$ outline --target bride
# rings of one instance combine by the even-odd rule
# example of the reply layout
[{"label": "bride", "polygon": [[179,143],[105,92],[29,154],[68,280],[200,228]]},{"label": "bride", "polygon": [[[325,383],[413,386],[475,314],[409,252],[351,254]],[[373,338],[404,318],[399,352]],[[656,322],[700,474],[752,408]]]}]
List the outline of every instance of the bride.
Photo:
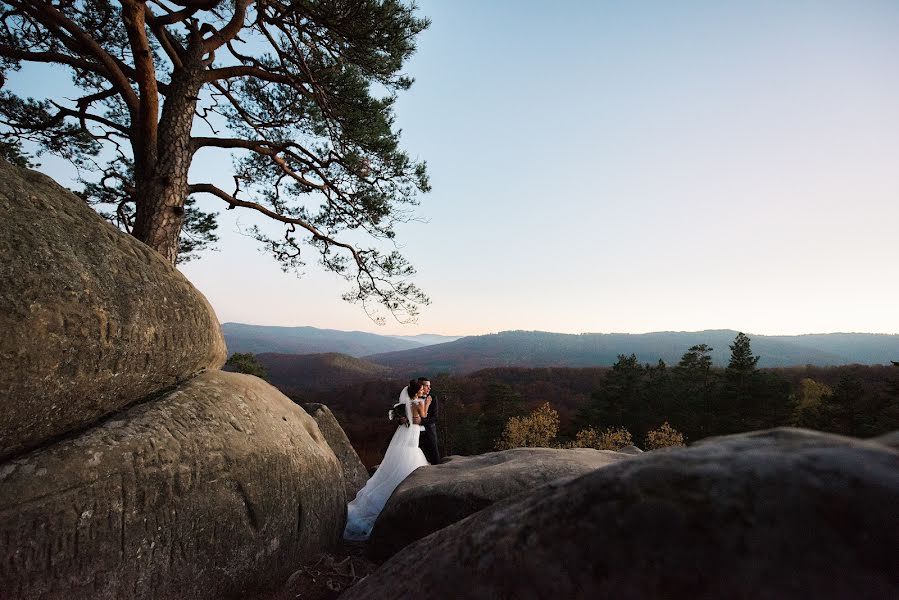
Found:
[{"label": "bride", "polygon": [[367,540],[376,519],[394,490],[406,477],[419,467],[429,464],[419,446],[420,426],[421,421],[427,414],[430,398],[422,399],[423,385],[416,380],[412,380],[400,393],[399,400],[405,407],[406,424],[399,425],[393,436],[383,459],[374,474],[348,505],[347,524],[344,533],[344,538],[350,540]]}]

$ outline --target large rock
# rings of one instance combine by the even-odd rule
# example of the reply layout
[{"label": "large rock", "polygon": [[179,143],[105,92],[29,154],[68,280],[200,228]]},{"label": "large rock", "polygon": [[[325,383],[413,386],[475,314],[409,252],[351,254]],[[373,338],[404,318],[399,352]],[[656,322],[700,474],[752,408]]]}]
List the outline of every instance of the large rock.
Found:
[{"label": "large rock", "polygon": [[369,479],[367,470],[331,411],[327,406],[319,403],[305,403],[301,406],[313,417],[326,440],[342,466],[346,496],[348,500],[352,500]]},{"label": "large rock", "polygon": [[872,437],[872,441],[891,447],[895,449],[899,450],[899,431],[895,431],[873,438]]},{"label": "large rock", "polygon": [[205,368],[220,368],[227,355],[217,318],[203,296],[159,254],[104,221],[80,199],[38,172],[16,168],[0,160],[0,387],[0,459],[32,447],[45,440],[79,428],[133,402],[168,387]]},{"label": "large rock", "polygon": [[561,478],[581,475],[629,457],[618,452],[582,448],[565,450],[544,448],[517,448],[470,457],[454,456],[442,464],[416,470],[394,491],[375,524],[366,549],[367,557],[377,561],[385,560],[407,545],[436,531],[459,521],[499,501]]},{"label": "large rock", "polygon": [[454,598],[692,598],[811,598],[899,598],[899,452],[875,443],[799,430],[777,430],[715,439],[689,448],[650,452],[595,471],[578,478],[551,483],[537,491],[501,502],[407,547],[343,596],[342,600],[385,597],[443,598],[450,589]]},{"label": "large rock", "polygon": [[118,598],[240,598],[255,589],[280,584],[300,564],[339,542],[347,511],[340,465],[311,417],[272,386],[250,375],[208,371],[161,398],[132,408],[77,436],[0,465],[0,598]]}]

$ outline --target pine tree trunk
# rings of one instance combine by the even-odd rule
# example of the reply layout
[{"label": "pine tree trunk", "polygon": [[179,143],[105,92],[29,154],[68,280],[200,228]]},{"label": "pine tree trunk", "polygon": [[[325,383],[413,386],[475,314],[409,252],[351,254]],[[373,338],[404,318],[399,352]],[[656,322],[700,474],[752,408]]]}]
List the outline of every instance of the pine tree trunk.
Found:
[{"label": "pine tree trunk", "polygon": [[183,69],[173,79],[168,91],[159,124],[155,164],[148,166],[143,174],[139,168],[135,172],[135,194],[136,214],[132,234],[137,238],[161,254],[174,265],[178,254],[180,232],[184,219],[184,207],[188,186],[188,173],[192,160],[191,129],[200,86],[199,69]]}]

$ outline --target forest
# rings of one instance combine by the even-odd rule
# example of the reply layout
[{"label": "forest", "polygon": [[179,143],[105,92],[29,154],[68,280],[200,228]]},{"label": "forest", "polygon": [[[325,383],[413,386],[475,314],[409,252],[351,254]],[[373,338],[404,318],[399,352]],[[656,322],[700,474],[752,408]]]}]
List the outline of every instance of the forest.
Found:
[{"label": "forest", "polygon": [[[443,455],[473,455],[501,448],[503,433],[511,419],[527,416],[546,403],[558,414],[557,446],[571,445],[584,430],[626,430],[637,447],[644,447],[647,434],[666,422],[689,443],[706,437],[783,426],[796,426],[864,438],[899,429],[899,362],[889,365],[807,366],[759,370],[749,337],[739,333],[730,346],[730,360],[725,368],[712,367],[711,348],[703,344],[688,348],[676,365],[640,363],[634,355],[621,355],[611,368],[493,368],[462,376],[414,373],[432,377],[433,391],[439,400],[439,436]],[[316,392],[293,398],[298,402],[322,402],[332,409],[366,466],[377,465],[395,428],[386,416],[404,383],[400,381],[373,381],[345,387],[333,392]]]}]

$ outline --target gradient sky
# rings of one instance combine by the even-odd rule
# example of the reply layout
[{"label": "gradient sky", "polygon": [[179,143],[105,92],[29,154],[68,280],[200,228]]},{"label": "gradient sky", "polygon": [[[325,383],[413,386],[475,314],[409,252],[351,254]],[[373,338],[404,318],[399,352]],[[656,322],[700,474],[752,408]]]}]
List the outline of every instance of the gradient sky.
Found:
[{"label": "gradient sky", "polygon": [[[566,332],[634,332],[728,328],[762,335],[844,331],[899,333],[899,1],[614,2],[422,1],[419,12],[433,20],[406,70],[417,82],[397,103],[405,150],[428,163],[434,191],[422,197],[418,214],[425,222],[402,225],[397,232],[404,253],[419,270],[418,283],[433,299],[415,326],[375,325],[358,307],[339,300],[346,283],[311,262],[302,280],[284,272],[236,229],[257,221],[241,211],[221,211],[221,249],[181,269],[209,299],[221,320],[273,325],[299,325],[403,335],[422,333],[465,335],[520,329]],[[191,174],[229,187],[229,158],[210,155],[196,161]],[[65,165],[42,157],[43,170],[65,182]]]}]

